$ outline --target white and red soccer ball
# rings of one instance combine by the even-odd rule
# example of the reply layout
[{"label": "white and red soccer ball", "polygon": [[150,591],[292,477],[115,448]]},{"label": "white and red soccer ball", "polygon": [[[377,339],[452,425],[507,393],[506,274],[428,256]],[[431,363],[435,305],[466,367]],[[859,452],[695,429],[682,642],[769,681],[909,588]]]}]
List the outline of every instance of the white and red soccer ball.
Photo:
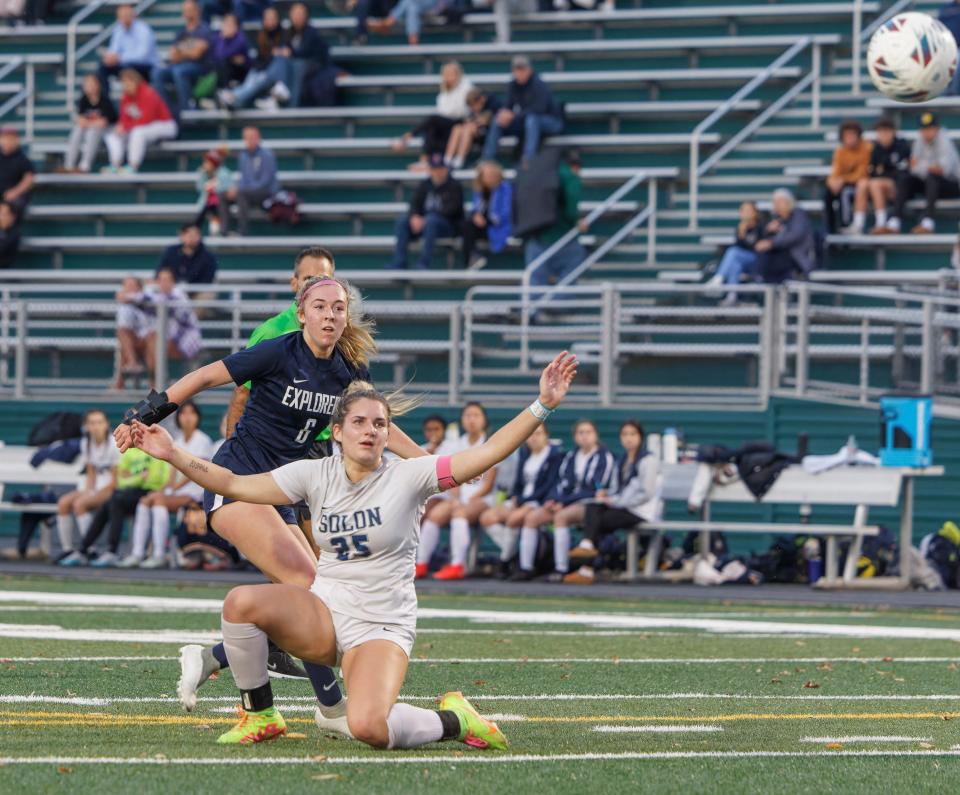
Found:
[{"label": "white and red soccer ball", "polygon": [[867,65],[870,76],[876,88],[892,99],[910,103],[926,101],[939,96],[949,85],[957,66],[957,44],[951,32],[936,19],[924,13],[909,12],[896,15],[883,24],[872,36],[867,51]]}]

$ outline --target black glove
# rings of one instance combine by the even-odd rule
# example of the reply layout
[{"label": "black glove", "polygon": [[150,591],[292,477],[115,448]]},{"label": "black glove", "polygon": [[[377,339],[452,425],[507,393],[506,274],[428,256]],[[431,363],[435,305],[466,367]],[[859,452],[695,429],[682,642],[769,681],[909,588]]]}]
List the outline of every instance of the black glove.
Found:
[{"label": "black glove", "polygon": [[179,404],[170,402],[166,392],[159,393],[152,389],[147,397],[124,413],[123,423],[130,425],[134,420],[138,420],[145,425],[149,426],[158,423],[178,410]]}]

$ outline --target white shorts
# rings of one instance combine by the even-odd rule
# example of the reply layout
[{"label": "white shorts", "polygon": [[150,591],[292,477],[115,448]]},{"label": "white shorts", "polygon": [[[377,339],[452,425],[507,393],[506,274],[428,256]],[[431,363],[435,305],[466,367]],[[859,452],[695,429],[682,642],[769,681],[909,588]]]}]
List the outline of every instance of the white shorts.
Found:
[{"label": "white shorts", "polygon": [[336,644],[336,666],[340,665],[343,657],[348,651],[367,642],[377,640],[386,640],[398,645],[409,659],[416,639],[416,632],[413,626],[394,623],[373,622],[357,618],[335,610],[318,593],[310,591],[325,604],[330,612],[334,625]]}]

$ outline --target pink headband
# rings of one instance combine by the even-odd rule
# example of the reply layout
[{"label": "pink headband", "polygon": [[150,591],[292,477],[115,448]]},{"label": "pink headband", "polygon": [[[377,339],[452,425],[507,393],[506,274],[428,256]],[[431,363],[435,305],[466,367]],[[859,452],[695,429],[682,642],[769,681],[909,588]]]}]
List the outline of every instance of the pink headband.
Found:
[{"label": "pink headband", "polygon": [[339,281],[329,278],[324,278],[312,283],[303,293],[298,304],[298,308],[301,308],[306,301],[309,294],[317,287],[334,285],[342,288],[343,286]]}]

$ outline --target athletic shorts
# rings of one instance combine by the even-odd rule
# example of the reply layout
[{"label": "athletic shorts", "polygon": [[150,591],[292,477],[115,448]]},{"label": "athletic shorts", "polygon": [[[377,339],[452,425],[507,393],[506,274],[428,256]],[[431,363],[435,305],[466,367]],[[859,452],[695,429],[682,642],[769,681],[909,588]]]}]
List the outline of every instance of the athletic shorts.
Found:
[{"label": "athletic shorts", "polygon": [[[267,461],[260,462],[259,466],[254,466],[247,460],[247,456],[235,452],[232,438],[226,440],[213,457],[212,462],[228,469],[235,474],[242,475],[259,474],[271,471],[274,467]],[[207,515],[208,526],[211,531],[216,532],[210,525],[210,517],[216,510],[235,501],[204,489],[203,498],[203,507]],[[273,506],[286,524],[291,525],[297,525],[297,515],[292,506]]]},{"label": "athletic shorts", "polygon": [[336,643],[336,666],[340,665],[343,657],[349,650],[370,641],[379,640],[387,640],[400,647],[409,659],[416,639],[415,625],[393,623],[373,622],[351,616],[333,609],[321,595],[311,589],[312,593],[325,604],[330,612],[333,621]]}]

